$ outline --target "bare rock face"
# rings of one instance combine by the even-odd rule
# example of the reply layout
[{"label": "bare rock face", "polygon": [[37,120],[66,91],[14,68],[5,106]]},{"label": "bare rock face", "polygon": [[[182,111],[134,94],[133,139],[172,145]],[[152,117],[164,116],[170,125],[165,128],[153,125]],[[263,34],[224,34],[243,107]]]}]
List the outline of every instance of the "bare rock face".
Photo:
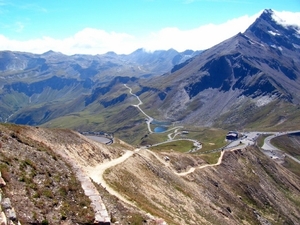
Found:
[{"label": "bare rock face", "polygon": [[6,216],[3,211],[1,211],[0,216],[0,225],[7,225],[7,220]]},{"label": "bare rock face", "polygon": [[0,188],[2,188],[6,186],[6,182],[4,180],[1,175],[1,171],[0,173]]},{"label": "bare rock face", "polygon": [[15,208],[12,208],[7,210],[7,215],[8,219],[13,220],[11,221],[16,221],[17,219],[16,213],[14,209]]},{"label": "bare rock face", "polygon": [[4,210],[7,210],[12,208],[10,199],[8,198],[4,198],[1,203],[2,206]]},{"label": "bare rock face", "polygon": [[1,181],[0,190],[0,201],[1,205],[0,210],[0,225],[5,225],[10,224],[14,225],[15,224],[22,224],[18,222],[17,217],[15,210],[12,206],[11,202],[9,198],[3,198],[2,200],[2,187],[3,189],[6,185],[6,183],[2,177],[0,171],[0,183]]}]

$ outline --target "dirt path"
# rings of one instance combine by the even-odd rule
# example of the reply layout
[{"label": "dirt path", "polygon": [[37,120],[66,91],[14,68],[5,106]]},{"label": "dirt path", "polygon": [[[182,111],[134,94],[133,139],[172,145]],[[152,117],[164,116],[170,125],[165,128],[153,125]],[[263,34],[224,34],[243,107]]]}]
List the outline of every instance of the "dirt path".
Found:
[{"label": "dirt path", "polygon": [[[171,169],[173,172],[175,174],[179,176],[185,176],[193,172],[197,169],[202,169],[208,167],[213,167],[221,164],[222,162],[223,156],[225,152],[226,151],[221,151],[220,157],[219,158],[217,162],[218,163],[212,164],[208,164],[196,167],[191,167],[188,171],[179,173],[174,170],[167,161],[163,160],[163,159],[153,152],[147,149],[146,151],[150,153],[151,154],[163,164],[167,167]],[[235,149],[230,150],[233,151],[237,149]]]},{"label": "dirt path", "polygon": [[103,177],[105,170],[109,168],[117,165],[123,162],[130,157],[135,153],[141,150],[139,149],[137,149],[133,151],[127,151],[120,157],[116,159],[106,162],[105,162],[94,167],[88,167],[87,166],[86,171],[90,178],[94,180],[95,182],[99,184],[103,187],[111,194],[115,196],[124,202],[135,207],[137,206],[133,204],[133,203],[129,201],[117,192],[107,184]]},{"label": "dirt path", "polygon": [[[90,167],[86,168],[86,172],[88,173],[91,179],[95,182],[99,184],[107,190],[110,194],[115,196],[121,200],[122,201],[138,209],[142,212],[148,215],[150,218],[154,219],[156,218],[149,213],[142,210],[136,205],[132,202],[127,199],[123,196],[121,195],[107,184],[103,177],[105,170],[109,168],[117,165],[123,162],[133,155],[134,154],[140,151],[142,149],[136,149],[133,151],[127,151],[120,157],[116,159],[100,164],[95,167]],[[167,225],[162,219],[159,224],[162,225]]]}]

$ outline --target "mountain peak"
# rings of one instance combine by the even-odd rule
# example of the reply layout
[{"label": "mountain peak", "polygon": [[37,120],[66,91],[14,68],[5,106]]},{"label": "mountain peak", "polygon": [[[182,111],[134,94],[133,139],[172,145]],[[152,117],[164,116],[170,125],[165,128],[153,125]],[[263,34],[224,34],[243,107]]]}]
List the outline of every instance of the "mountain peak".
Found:
[{"label": "mountain peak", "polygon": [[50,50],[42,54],[40,55],[42,56],[51,56],[64,55],[60,52],[56,52],[52,50]]},{"label": "mountain peak", "polygon": [[291,27],[289,26],[297,27],[300,32],[300,13],[298,12],[290,12],[284,11],[280,12],[273,10],[271,10],[272,14],[271,13],[272,18],[276,23],[285,27]]},{"label": "mountain peak", "polygon": [[263,12],[263,14],[273,14],[274,11],[271,9],[265,9]]},{"label": "mountain peak", "polygon": [[298,12],[294,12],[282,11],[280,12],[275,10],[269,9],[265,9],[262,13],[258,19],[262,19],[267,21],[270,22],[274,22],[278,25],[280,25],[286,28],[289,27],[298,27],[300,30],[300,13]]},{"label": "mountain peak", "polygon": [[281,12],[269,9],[265,9],[262,13],[250,27],[246,30],[244,34],[249,37],[258,42],[263,43],[267,46],[271,46],[280,49],[286,48],[292,51],[297,51],[298,47],[296,46],[300,45],[300,40],[299,36],[300,32],[300,13],[288,12],[285,11]]}]

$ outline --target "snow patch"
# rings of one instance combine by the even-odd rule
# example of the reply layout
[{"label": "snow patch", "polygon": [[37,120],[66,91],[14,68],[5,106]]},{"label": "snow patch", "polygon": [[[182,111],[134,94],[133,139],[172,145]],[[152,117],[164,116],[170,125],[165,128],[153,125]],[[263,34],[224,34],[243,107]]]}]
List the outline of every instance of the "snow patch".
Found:
[{"label": "snow patch", "polygon": [[295,44],[293,44],[294,47],[298,49],[300,49],[300,46]]},{"label": "snow patch", "polygon": [[281,48],[283,47],[277,46],[273,44],[274,45],[270,45],[270,47],[277,49],[281,50],[280,51],[284,50]]},{"label": "snow patch", "polygon": [[254,100],[256,100],[255,105],[256,103],[256,106],[260,107],[266,105],[271,102],[277,97],[275,96],[261,96],[263,97],[259,97]]},{"label": "snow patch", "polygon": [[251,44],[256,44],[261,46],[264,47],[264,45],[251,39],[249,36],[245,35],[245,38],[246,36],[249,40],[247,41]]},{"label": "snow patch", "polygon": [[284,11],[280,12],[273,10],[272,17],[274,21],[283,26],[286,27],[294,26],[299,34],[300,32],[300,12],[292,12]]},{"label": "snow patch", "polygon": [[269,31],[267,32],[274,36],[278,35],[279,36],[281,34],[271,31]]}]

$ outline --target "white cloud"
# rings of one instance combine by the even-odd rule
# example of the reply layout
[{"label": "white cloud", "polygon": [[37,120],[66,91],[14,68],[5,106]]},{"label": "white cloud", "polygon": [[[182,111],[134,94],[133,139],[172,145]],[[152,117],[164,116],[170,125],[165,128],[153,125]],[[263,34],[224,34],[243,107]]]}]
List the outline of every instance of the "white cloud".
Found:
[{"label": "white cloud", "polygon": [[49,50],[51,50],[64,53],[69,55],[78,53],[83,54],[99,54],[104,53],[110,51],[114,51],[122,53],[131,51],[136,47],[129,43],[134,43],[134,37],[127,34],[121,33],[110,33],[100,30],[89,28],[85,28],[77,33],[73,36],[63,39],[56,39],[49,37],[44,37],[37,39],[33,39],[25,41],[11,40],[0,34],[0,49],[3,50],[22,51],[36,53],[43,53]]},{"label": "white cloud", "polygon": [[215,45],[226,39],[231,37],[239,32],[244,32],[250,25],[257,18],[259,14],[252,16],[245,16],[230,20],[222,24],[208,24],[194,29],[186,30],[180,30],[174,27],[161,29],[160,31],[154,32],[145,37],[137,37],[126,33],[108,32],[101,30],[90,28],[85,28],[74,35],[64,39],[56,39],[49,37],[45,37],[24,41],[12,40],[0,34],[0,49],[5,50],[22,51],[36,53],[42,53],[51,50],[61,52],[68,55],[75,54],[101,54],[109,51],[113,51],[117,53],[123,53],[127,54],[132,52],[138,48],[144,48],[151,51],[161,49],[168,49],[173,48],[179,51],[183,51],[187,49],[200,50],[206,49]]},{"label": "white cloud", "polygon": [[300,30],[300,15],[299,11],[298,13],[284,11],[280,12],[273,10],[272,18],[278,23],[284,26],[297,26]]},{"label": "white cloud", "polygon": [[187,49],[200,50],[206,49],[211,47],[235,35],[240,32],[244,32],[255,20],[260,14],[257,14],[253,16],[245,16],[235,19],[230,20],[222,24],[217,25],[215,24],[208,24],[194,29],[188,30],[183,31],[176,28],[167,28],[163,29],[158,32],[151,35],[148,40],[146,40],[144,44],[145,48],[150,50],[161,49],[166,49],[173,48],[179,51],[183,51]]}]

